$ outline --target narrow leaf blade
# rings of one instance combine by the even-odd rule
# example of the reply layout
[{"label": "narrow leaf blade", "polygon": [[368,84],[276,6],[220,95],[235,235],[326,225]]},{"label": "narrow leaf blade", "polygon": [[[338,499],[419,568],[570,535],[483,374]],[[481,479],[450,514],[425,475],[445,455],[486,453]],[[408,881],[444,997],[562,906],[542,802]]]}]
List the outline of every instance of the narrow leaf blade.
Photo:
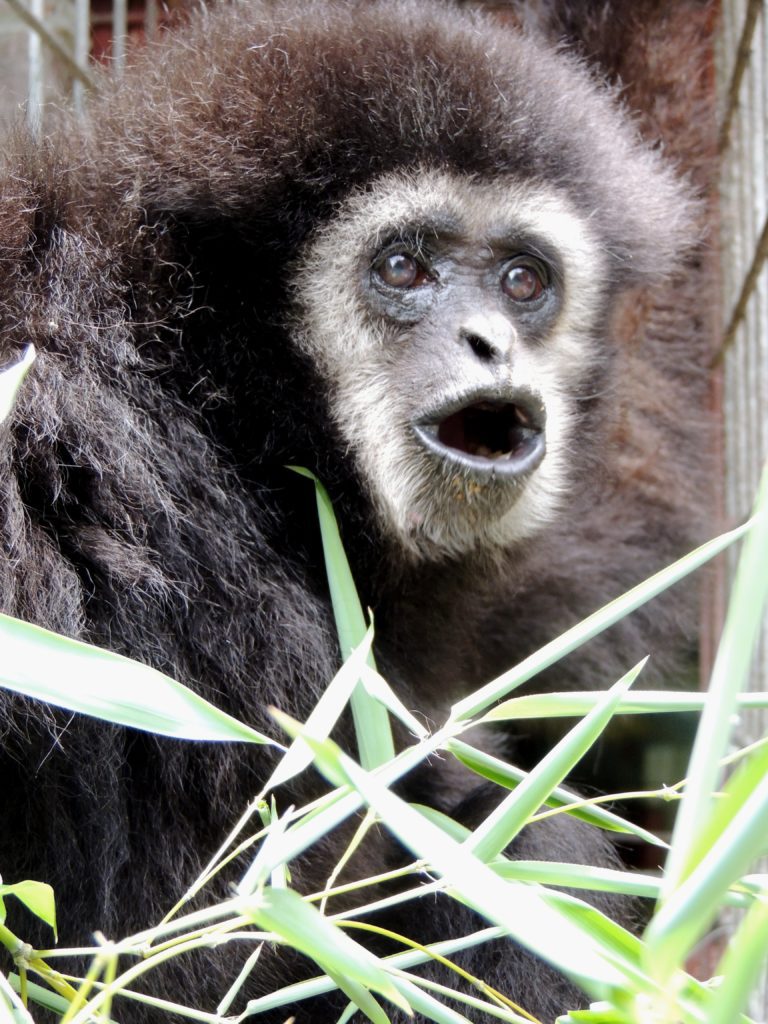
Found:
[{"label": "narrow leaf blade", "polygon": [[106,650],[0,614],[0,686],[53,705],[125,726],[182,739],[271,743],[270,739],[212,705],[186,687],[155,669]]}]

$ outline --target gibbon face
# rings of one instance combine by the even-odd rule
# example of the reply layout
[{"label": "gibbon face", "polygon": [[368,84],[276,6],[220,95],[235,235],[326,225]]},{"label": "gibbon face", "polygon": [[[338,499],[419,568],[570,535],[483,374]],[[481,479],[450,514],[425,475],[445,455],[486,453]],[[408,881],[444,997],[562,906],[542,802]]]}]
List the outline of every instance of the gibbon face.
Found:
[{"label": "gibbon face", "polygon": [[511,178],[488,181],[420,168],[412,173],[390,173],[347,198],[331,222],[319,230],[307,246],[294,277],[299,342],[328,382],[334,419],[354,456],[382,526],[416,558],[510,545],[531,535],[552,519],[569,484],[568,448],[576,414],[576,398],[599,359],[594,327],[605,304],[607,269],[599,240],[560,190]]}]

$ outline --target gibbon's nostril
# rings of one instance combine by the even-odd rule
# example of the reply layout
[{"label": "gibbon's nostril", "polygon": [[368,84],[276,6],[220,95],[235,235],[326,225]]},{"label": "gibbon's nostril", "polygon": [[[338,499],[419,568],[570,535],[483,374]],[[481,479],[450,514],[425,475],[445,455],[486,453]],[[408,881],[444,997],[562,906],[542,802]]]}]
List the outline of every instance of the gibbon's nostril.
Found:
[{"label": "gibbon's nostril", "polygon": [[509,319],[497,310],[490,312],[476,312],[464,318],[458,325],[458,339],[460,343],[469,347],[478,360],[485,363],[494,362],[502,362],[508,360],[514,346],[516,337],[515,327]]},{"label": "gibbon's nostril", "polygon": [[498,360],[503,358],[503,352],[490,341],[478,334],[468,331],[462,330],[460,333],[460,338],[467,343],[477,357],[482,361],[488,362]]},{"label": "gibbon's nostril", "polygon": [[485,362],[489,362],[495,359],[501,358],[502,354],[496,346],[478,334],[473,334],[469,331],[461,331],[461,339],[466,342],[478,358]]}]

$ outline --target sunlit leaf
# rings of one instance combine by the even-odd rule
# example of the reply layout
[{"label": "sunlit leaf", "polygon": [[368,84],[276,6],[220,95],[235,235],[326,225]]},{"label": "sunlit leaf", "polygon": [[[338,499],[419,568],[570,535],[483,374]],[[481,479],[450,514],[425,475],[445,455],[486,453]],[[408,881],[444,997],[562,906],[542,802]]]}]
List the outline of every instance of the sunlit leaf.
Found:
[{"label": "sunlit leaf", "polygon": [[452,717],[459,720],[470,719],[483,712],[497,701],[614,624],[697,569],[747,533],[752,525],[751,521],[709,541],[601,608],[483,687],[459,701],[452,709]]},{"label": "sunlit leaf", "polygon": [[258,927],[275,933],[317,963],[338,982],[340,978],[378,992],[404,1010],[408,1011],[408,1004],[394,986],[390,977],[379,965],[374,955],[356,942],[292,890],[267,888],[249,903],[249,911]]},{"label": "sunlit leaf", "polygon": [[155,669],[103,649],[52,632],[4,615],[0,615],[0,686],[69,710],[86,714],[118,724],[183,739],[269,743],[270,739],[210,704],[192,691]]},{"label": "sunlit leaf", "polygon": [[[332,602],[342,655],[345,660],[364,640],[366,633],[365,620],[347,558],[342,545],[331,501],[324,487],[310,471],[300,467],[290,467],[314,482],[323,547]],[[351,704],[361,763],[370,769],[389,760],[394,756],[394,745],[387,711],[378,700],[373,698],[365,687],[360,684],[352,691]],[[369,654],[371,667],[375,668],[372,654]]]},{"label": "sunlit leaf", "polygon": [[[692,750],[688,772],[689,781],[675,820],[672,848],[665,869],[665,892],[670,893],[679,885],[689,869],[691,851],[708,816],[721,770],[719,762],[726,752],[731,732],[731,720],[736,707],[739,692],[745,688],[768,592],[768,468],[765,467],[749,531],[742,549],[708,691],[708,699],[700,720]],[[660,951],[659,968],[668,970],[670,962],[666,953]]]},{"label": "sunlit leaf", "polygon": [[512,791],[476,829],[465,845],[476,853],[481,859],[486,860],[500,853],[522,829],[536,810],[545,802],[554,787],[561,782],[601,734],[610,720],[619,701],[640,673],[644,665],[645,660],[628,673],[604,694],[601,701],[556,744],[517,787]]},{"label": "sunlit leaf", "polygon": [[614,943],[607,950],[587,932],[550,907],[535,886],[506,884],[463,845],[456,842],[388,789],[371,773],[366,773],[329,741],[318,745],[309,740],[316,753],[318,767],[331,778],[343,772],[392,831],[418,857],[427,860],[461,898],[491,921],[502,925],[519,941],[546,959],[557,963],[558,967],[588,990],[600,990],[603,986],[619,984],[624,970],[632,974],[637,968],[626,960],[624,951]]},{"label": "sunlit leaf", "polygon": [[[366,632],[362,641],[352,652],[324,691],[305,723],[305,729],[319,740],[329,735],[349,702],[351,694],[359,683],[363,666],[370,653],[374,631],[370,627]],[[274,770],[265,788],[268,792],[283,784],[300,772],[310,764],[313,756],[310,749],[301,737],[297,736]]]},{"label": "sunlit leaf", "polygon": [[0,368],[0,423],[7,419],[13,409],[19,389],[25,377],[36,357],[35,347],[31,343],[26,345],[20,359],[11,365]]},{"label": "sunlit leaf", "polygon": [[765,970],[768,945],[768,891],[751,906],[740,926],[729,942],[722,960],[715,973],[721,980],[713,996],[707,1019],[707,1024],[733,1024],[745,1007],[751,991]]},{"label": "sunlit leaf", "polygon": [[[657,846],[666,847],[666,843],[652,833],[610,811],[598,806],[577,806],[582,797],[567,789],[559,786],[553,789],[545,802],[547,806],[555,808],[569,805],[569,815],[606,830],[636,835],[645,841]],[[445,745],[462,763],[482,777],[508,788],[515,788],[526,778],[528,773],[458,739],[452,739]]]},{"label": "sunlit leaf", "polygon": [[24,880],[11,884],[0,884],[0,901],[7,896],[13,896],[18,899],[36,916],[49,925],[56,935],[57,931],[55,899],[53,889],[49,884],[31,880]]}]

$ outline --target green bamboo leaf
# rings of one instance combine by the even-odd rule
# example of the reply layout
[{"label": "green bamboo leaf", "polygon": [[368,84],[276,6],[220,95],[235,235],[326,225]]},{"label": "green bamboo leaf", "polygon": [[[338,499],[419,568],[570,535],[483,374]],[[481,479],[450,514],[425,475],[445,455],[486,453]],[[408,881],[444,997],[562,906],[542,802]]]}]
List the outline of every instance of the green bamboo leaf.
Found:
[{"label": "green bamboo leaf", "polygon": [[[654,899],[658,897],[661,887],[661,877],[634,872],[554,861],[522,861],[500,856],[487,862],[496,875],[507,880],[530,881],[545,885],[633,895]],[[456,842],[463,843],[472,835],[471,830],[442,812],[428,806],[412,803],[411,806]],[[740,896],[737,903],[741,906],[748,897]]]},{"label": "green bamboo leaf", "polygon": [[[559,787],[554,788],[545,802],[546,806],[554,808],[565,806],[569,807],[568,814],[586,822],[609,831],[635,835],[647,842],[666,849],[667,844],[655,835],[612,812],[598,806],[570,807],[578,804],[582,797],[566,788]],[[506,788],[514,789],[526,778],[528,773],[472,746],[459,739],[450,739],[445,746],[463,764],[478,775]]]},{"label": "green bamboo leaf", "polygon": [[[390,1024],[389,1018],[369,990],[357,982],[328,968],[327,972],[328,976],[336,985],[342,991],[353,1001],[353,1005],[375,1024]],[[345,1019],[349,1020],[350,1016],[343,1012],[340,1023]]]},{"label": "green bamboo leaf", "polygon": [[753,904],[736,933],[731,939],[722,960],[715,973],[722,979],[718,987],[714,992],[707,1019],[707,1024],[731,1024],[738,1020],[751,992],[765,969],[768,944],[768,891]]},{"label": "green bamboo leaf", "polygon": [[501,880],[480,860],[463,845],[456,842],[388,789],[371,773],[366,773],[330,741],[318,745],[308,738],[317,756],[317,766],[332,780],[342,771],[389,828],[418,857],[427,860],[438,874],[442,875],[458,896],[489,920],[500,925],[518,941],[577,981],[587,991],[604,994],[606,987],[612,988],[637,971],[636,966],[627,960],[623,946],[613,942],[606,944],[595,940],[592,934],[549,905],[541,891],[528,885],[512,885]]},{"label": "green bamboo leaf", "polygon": [[[439,956],[450,957],[466,949],[472,948],[503,936],[500,928],[485,928],[480,931],[454,939],[433,943],[426,947],[426,951],[411,949],[387,956],[383,961],[389,967],[398,972],[392,975],[393,982],[405,995],[412,1008],[429,1019],[444,1021],[448,1024],[460,1021],[466,1024],[466,1020],[435,1001],[431,1004],[424,993],[419,997],[417,987],[404,980],[400,973],[432,960],[431,952]],[[336,986],[329,976],[325,975],[286,986],[276,991],[249,1001],[245,1012],[237,1021],[281,1007],[293,1007],[301,1001],[319,996],[333,990]],[[434,1016],[434,1006],[439,1008],[439,1014]]]},{"label": "green bamboo leaf", "polygon": [[0,973],[0,1024],[34,1024],[33,1019],[5,976]]},{"label": "green bamboo leaf", "polygon": [[430,734],[420,721],[409,711],[398,697],[392,688],[380,674],[368,665],[363,665],[361,673],[361,681],[369,695],[383,705],[396,718],[403,723],[412,734],[419,739],[424,739]]},{"label": "green bamboo leaf", "polygon": [[[638,872],[598,867],[582,864],[551,861],[532,861],[512,860],[504,858],[491,861],[489,865],[498,876],[506,879],[533,882],[550,887],[563,887],[638,896],[650,899],[657,899],[661,886],[661,877]],[[740,906],[744,901],[745,897],[739,899]]]},{"label": "green bamboo leaf", "polygon": [[349,1003],[338,1019],[337,1024],[347,1024],[353,1017],[357,1011],[357,1007],[353,1003]]},{"label": "green bamboo leaf", "polygon": [[[68,1010],[70,1004],[68,1000],[46,987],[27,980],[26,985],[30,1000],[39,1005],[48,1009],[60,1017]],[[11,988],[17,995],[22,988],[18,974],[12,973],[6,977]]]},{"label": "green bamboo leaf", "polygon": [[[736,707],[738,695],[745,687],[768,593],[768,466],[763,474],[748,535],[742,549],[722,634],[711,677],[707,702],[701,717],[688,768],[688,784],[676,817],[671,848],[665,869],[665,893],[670,894],[680,885],[690,867],[691,854],[709,814],[721,769],[720,760],[726,752],[731,732],[731,721]],[[663,952],[657,966],[662,972],[675,968]]]},{"label": "green bamboo leaf", "polygon": [[676,819],[661,903],[646,932],[645,964],[663,984],[681,966],[688,951],[716,912],[717,902],[731,883],[746,870],[754,857],[766,848],[764,817],[768,814],[768,779],[753,767],[764,763],[765,749],[753,755],[753,765],[746,764],[730,784],[743,788],[730,791],[730,807],[721,810],[714,807],[714,791],[722,769],[720,762],[730,738],[732,717],[740,693],[746,684],[768,590],[768,467],[761,482],[750,530],[741,554],[724,627],[713,670],[708,699],[699,724],[688,771],[688,784]]},{"label": "green bamboo leaf", "polygon": [[500,854],[526,824],[530,818],[568,774],[601,734],[610,720],[618,703],[637,677],[646,663],[645,658],[604,694],[601,701],[556,744],[528,775],[476,829],[464,845],[484,861]]},{"label": "green bamboo leaf", "polygon": [[[300,467],[289,467],[314,482],[319,519],[329,585],[342,656],[345,660],[362,642],[366,633],[365,620],[347,558],[342,545],[337,523],[329,496],[320,482],[310,471]],[[387,711],[378,700],[372,698],[363,685],[358,684],[352,693],[351,704],[361,763],[369,769],[390,760],[394,755],[394,745]],[[369,657],[371,668],[375,667],[372,653]]]},{"label": "green bamboo leaf", "polygon": [[[351,653],[321,696],[305,723],[305,729],[317,739],[322,739],[330,734],[348,703],[352,693],[360,680],[365,662],[370,654],[374,630],[370,626],[360,643]],[[293,740],[289,749],[276,767],[264,789],[270,791],[283,784],[303,770],[312,762],[313,754],[300,735]]]},{"label": "green bamboo leaf", "polygon": [[619,1013],[612,1004],[604,1003],[594,1003],[586,1010],[571,1011],[563,1016],[557,1018],[556,1024],[636,1024],[638,1018]]},{"label": "green bamboo leaf", "polygon": [[[542,885],[564,887],[639,896],[651,899],[657,898],[661,888],[661,879],[657,876],[628,871],[555,861],[524,861],[500,856],[488,862],[489,867],[500,877],[509,880],[536,882]],[[471,836],[471,830],[436,809],[421,804],[410,804],[421,814],[457,842],[462,843]],[[747,896],[739,897],[738,904],[742,905]]]},{"label": "green bamboo leaf", "polygon": [[465,721],[479,714],[527,681],[697,569],[745,534],[752,525],[751,521],[706,543],[603,607],[552,641],[511,669],[454,705],[450,716],[455,720]]},{"label": "green bamboo leaf", "polygon": [[[294,741],[299,738],[310,747],[313,761],[321,767],[329,781],[340,790],[347,786],[346,774],[338,767],[334,753],[337,746],[327,737],[313,735],[306,725],[300,722],[276,708],[270,708],[271,715],[281,727]],[[310,821],[315,817],[310,814]]]},{"label": "green bamboo leaf", "polygon": [[269,743],[273,741],[215,707],[181,684],[150,667],[108,651],[0,614],[0,686],[56,706],[141,730],[184,739]]},{"label": "green bamboo leaf", "polygon": [[[537,882],[548,887],[561,887],[618,893],[652,899],[658,898],[661,890],[662,880],[660,875],[649,875],[633,870],[627,871],[577,864],[548,861],[520,861],[499,858],[489,863],[494,872],[503,878]],[[750,908],[754,903],[755,895],[768,887],[768,877],[755,875],[741,879],[725,895],[722,901],[725,905],[742,908]]]},{"label": "green bamboo leaf", "polygon": [[396,983],[418,1015],[417,1021],[422,1019],[432,1021],[436,1024],[472,1024],[469,1019],[454,1009],[441,1003],[430,994],[419,987],[414,983],[408,981],[404,978],[397,978]]},{"label": "green bamboo leaf", "polygon": [[[736,816],[764,779],[768,774],[768,747],[759,747],[740,764],[723,788],[720,797],[713,803],[708,821],[704,823],[691,849],[686,873],[684,877],[688,877],[691,873],[710,853],[714,845],[731,826]],[[764,842],[759,842],[757,847],[744,852],[747,860],[757,860],[768,847],[768,834]]]},{"label": "green bamboo leaf", "polygon": [[[359,793],[349,785],[344,773],[333,775],[335,762],[332,757],[324,760],[322,753],[325,745],[309,738],[303,725],[277,709],[271,709],[272,715],[291,739],[302,734],[313,749],[316,763],[325,773],[327,778],[336,778],[339,788],[314,802],[310,811],[285,833],[285,843],[280,852],[283,860],[288,861],[298,856],[360,808],[364,802]],[[420,743],[404,749],[390,761],[376,769],[374,773],[383,785],[391,785],[444,745],[445,735],[439,730]],[[327,741],[329,750],[336,750],[335,746]]]},{"label": "green bamboo leaf", "polygon": [[244,904],[244,913],[251,917],[260,928],[273,932],[319,965],[357,1003],[357,998],[348,991],[348,985],[359,996],[358,985],[376,991],[406,1012],[410,1010],[408,1003],[395,987],[388,973],[382,969],[376,957],[318,912],[317,908],[304,901],[294,890],[265,888],[261,894]]},{"label": "green bamboo leaf", "polygon": [[[239,895],[248,896],[255,892],[270,875],[274,875],[279,866],[285,868],[285,863],[281,860],[279,852],[275,856],[275,848],[281,841],[287,826],[287,816],[282,818],[273,817],[271,823],[254,859],[237,885],[236,890]],[[284,885],[275,885],[273,880],[273,888],[285,888]]]},{"label": "green bamboo leaf", "polygon": [[0,906],[2,906],[2,900],[7,896],[13,896],[18,899],[36,916],[50,926],[56,936],[57,932],[56,913],[54,892],[51,886],[45,883],[29,880],[23,880],[12,884],[0,884]]},{"label": "green bamboo leaf", "polygon": [[20,359],[11,365],[0,369],[0,423],[6,420],[13,409],[19,389],[24,379],[36,357],[35,347],[31,343],[26,345]]},{"label": "green bamboo leaf", "polygon": [[[671,964],[681,964],[716,914],[719,904],[730,885],[746,872],[751,863],[768,849],[768,839],[765,823],[768,818],[768,772],[765,768],[766,760],[763,756],[759,760],[759,771],[740,773],[735,784],[739,790],[733,801],[733,813],[728,825],[711,844],[697,864],[671,894],[663,896],[657,912],[647,928],[645,939],[645,959],[655,976],[664,979]],[[726,802],[730,795],[726,787]]]},{"label": "green bamboo leaf", "polygon": [[471,830],[443,812],[427,805],[411,802],[410,806],[434,825],[458,843],[462,843],[472,835]]},{"label": "green bamboo leaf", "polygon": [[[549,692],[512,698],[497,705],[482,718],[482,722],[583,716],[599,703],[604,691],[593,691]],[[630,715],[676,712],[701,712],[709,700],[708,694],[683,691],[664,691],[644,690],[625,695],[616,707],[615,715]],[[741,708],[768,708],[768,692],[751,692],[737,696],[737,705]]]},{"label": "green bamboo leaf", "polygon": [[619,949],[605,949],[590,932],[570,922],[547,904],[542,891],[531,887],[506,884],[489,868],[462,844],[458,844],[354,765],[347,765],[352,783],[357,786],[391,831],[420,858],[427,860],[434,871],[443,876],[453,891],[488,920],[502,926],[518,941],[563,971],[588,991],[597,992],[624,981],[630,966]]}]

